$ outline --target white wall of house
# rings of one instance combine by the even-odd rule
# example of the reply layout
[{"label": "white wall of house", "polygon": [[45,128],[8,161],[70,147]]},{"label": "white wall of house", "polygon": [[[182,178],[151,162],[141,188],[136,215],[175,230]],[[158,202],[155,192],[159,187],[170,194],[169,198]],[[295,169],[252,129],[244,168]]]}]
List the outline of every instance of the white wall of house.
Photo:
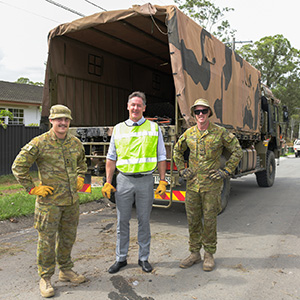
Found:
[{"label": "white wall of house", "polygon": [[24,122],[25,126],[29,126],[28,125],[33,123],[38,125],[39,127],[40,123],[41,113],[39,105],[38,107],[34,106],[36,107],[24,107]]}]

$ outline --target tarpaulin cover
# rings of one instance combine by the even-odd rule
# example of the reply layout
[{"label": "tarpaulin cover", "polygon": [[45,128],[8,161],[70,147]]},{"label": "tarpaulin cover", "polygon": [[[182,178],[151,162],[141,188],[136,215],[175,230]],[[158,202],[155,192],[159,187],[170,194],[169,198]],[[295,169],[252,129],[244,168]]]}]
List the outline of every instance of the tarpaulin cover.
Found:
[{"label": "tarpaulin cover", "polygon": [[[49,114],[50,105],[62,102],[59,94],[84,93],[77,83],[71,84],[65,79],[64,85],[57,79],[62,74],[78,78],[95,80],[91,74],[83,75],[85,69],[80,63],[84,56],[84,47],[91,49],[101,49],[112,74],[107,74],[107,63],[102,77],[99,77],[99,82],[104,82],[123,89],[125,94],[132,83],[129,79],[134,76],[132,70],[127,72],[122,60],[113,61],[110,55],[132,62],[144,69],[156,70],[167,78],[161,85],[165,87],[163,92],[165,97],[170,97],[168,78],[172,79],[173,89],[173,95],[177,97],[181,113],[188,125],[194,124],[194,120],[190,113],[190,107],[197,98],[207,98],[214,112],[213,121],[234,129],[249,132],[259,132],[260,95],[260,72],[174,6],[162,6],[146,4],[142,6],[136,5],[129,9],[97,13],[59,26],[50,31],[48,40],[49,50],[44,91],[42,116],[46,118]],[[142,76],[147,74],[143,70],[139,75],[141,86],[147,79]],[[154,97],[159,95],[152,83],[150,94]],[[72,99],[67,98],[64,103],[72,106]],[[56,85],[51,86],[56,79]]]}]

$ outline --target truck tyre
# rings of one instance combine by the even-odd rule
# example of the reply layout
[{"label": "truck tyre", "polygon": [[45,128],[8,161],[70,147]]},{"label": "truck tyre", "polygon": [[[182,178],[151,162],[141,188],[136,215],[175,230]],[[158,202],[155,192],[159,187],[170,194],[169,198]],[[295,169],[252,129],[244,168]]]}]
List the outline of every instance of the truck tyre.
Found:
[{"label": "truck tyre", "polygon": [[268,150],[267,153],[267,157],[266,170],[258,172],[255,173],[256,177],[257,183],[260,187],[271,187],[273,184],[275,179],[276,165],[275,160],[275,156],[273,151]]},{"label": "truck tyre", "polygon": [[223,188],[221,192],[221,211],[218,213],[220,214],[224,211],[228,203],[229,196],[231,187],[230,178],[231,177],[228,177],[223,180]]}]

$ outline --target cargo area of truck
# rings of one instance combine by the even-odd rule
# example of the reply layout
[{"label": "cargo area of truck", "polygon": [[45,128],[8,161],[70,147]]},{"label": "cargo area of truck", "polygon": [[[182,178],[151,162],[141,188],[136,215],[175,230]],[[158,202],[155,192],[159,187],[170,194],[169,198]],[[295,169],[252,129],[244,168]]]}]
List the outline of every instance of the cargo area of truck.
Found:
[{"label": "cargo area of truck", "polygon": [[[179,136],[189,127],[196,124],[190,109],[196,99],[203,98],[208,100],[213,114],[209,120],[226,128],[237,137],[243,150],[243,157],[232,178],[256,173],[258,185],[266,187],[272,186],[275,178],[275,158],[279,158],[279,119],[278,110],[279,102],[267,87],[262,86],[260,72],[227,46],[183,13],[175,5],[159,6],[148,3],[143,5],[135,5],[130,9],[102,12],[60,25],[49,32],[48,41],[48,56],[43,97],[41,127],[50,128],[48,119],[50,107],[56,104],[68,105],[72,112],[71,132],[79,137],[85,146],[89,175],[105,176],[105,162],[111,134],[114,126],[128,118],[127,103],[129,94],[135,91],[141,91],[146,94],[147,102],[144,116],[158,122],[162,131],[167,153],[167,170],[166,179],[168,183],[167,197],[158,200],[169,200],[169,207],[173,201],[185,201],[185,185],[180,178],[173,160],[173,148]],[[223,210],[226,206],[230,188],[229,178],[224,184],[221,198]],[[155,185],[159,180],[158,174],[154,173]],[[223,159],[228,159],[226,151]]]},{"label": "cargo area of truck", "polygon": [[[65,34],[59,35],[52,38],[49,47],[48,71],[46,77],[48,77],[51,105],[57,103],[67,105],[72,111],[73,120],[71,125],[75,127],[98,126],[112,126],[128,118],[127,103],[128,95],[134,91],[141,91],[145,92],[147,99],[146,117],[165,117],[170,118],[170,122],[174,124],[175,112],[175,90],[170,62],[167,28],[165,22],[166,15],[162,14],[151,18],[141,15],[116,21],[92,25],[93,21],[89,22],[89,26],[80,30],[71,30]],[[47,109],[47,105],[43,105],[43,109]]]}]

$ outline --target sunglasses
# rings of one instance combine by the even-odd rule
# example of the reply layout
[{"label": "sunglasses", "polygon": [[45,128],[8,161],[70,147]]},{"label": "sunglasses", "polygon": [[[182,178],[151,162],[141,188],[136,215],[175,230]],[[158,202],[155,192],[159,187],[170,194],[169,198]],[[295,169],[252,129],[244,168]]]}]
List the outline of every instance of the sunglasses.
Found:
[{"label": "sunglasses", "polygon": [[210,111],[209,110],[207,107],[206,109],[202,109],[194,110],[194,114],[196,115],[200,115],[200,113],[205,114],[206,114]]}]

